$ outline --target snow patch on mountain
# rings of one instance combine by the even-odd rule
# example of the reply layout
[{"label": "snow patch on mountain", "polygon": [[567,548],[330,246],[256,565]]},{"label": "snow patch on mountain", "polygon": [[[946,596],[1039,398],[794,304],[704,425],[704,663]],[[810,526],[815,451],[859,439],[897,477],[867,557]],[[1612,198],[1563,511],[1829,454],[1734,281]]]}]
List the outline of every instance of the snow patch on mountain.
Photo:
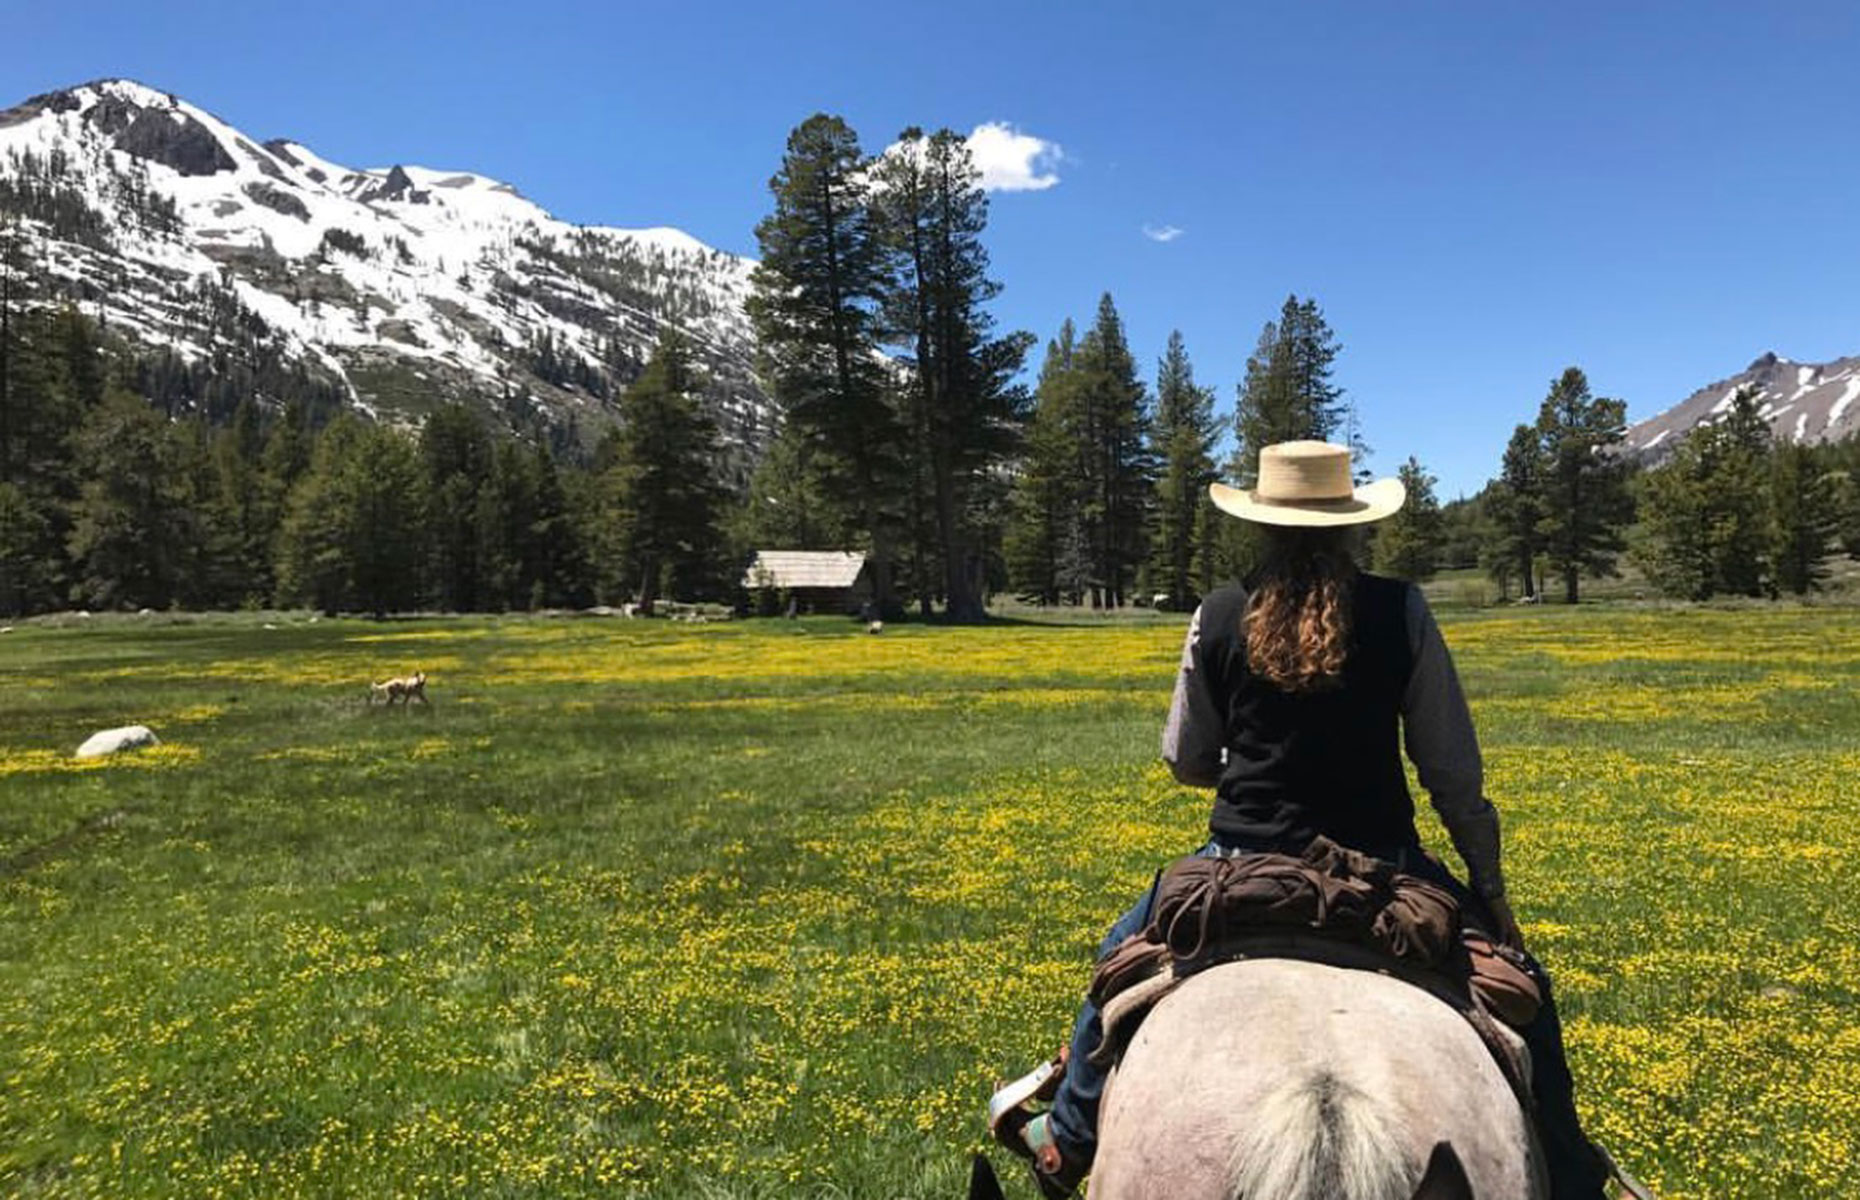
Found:
[{"label": "snow patch on mountain", "polygon": [[1860,409],[1853,405],[1860,396],[1860,357],[1843,358],[1827,364],[1799,364],[1771,353],[1760,357],[1739,375],[1710,384],[1653,418],[1635,424],[1627,430],[1626,443],[1631,452],[1654,458],[1665,456],[1695,427],[1722,419],[1740,388],[1755,387],[1759,412],[1769,423],[1776,438],[1801,442],[1837,441],[1860,433]]},{"label": "snow patch on mountain", "polygon": [[[767,405],[751,374],[753,340],[744,308],[753,264],[671,228],[623,229],[562,223],[508,184],[481,174],[406,164],[360,169],[330,161],[297,141],[255,139],[193,104],[130,80],[107,80],[33,98],[0,114],[0,207],[20,214],[27,256],[49,299],[74,300],[119,332],[192,361],[226,353],[236,330],[340,380],[358,403],[410,420],[433,393],[463,397],[590,433],[612,419],[613,397],[641,368],[662,326],[676,327],[690,337],[715,382],[711,398],[740,470],[768,428]],[[236,314],[201,317],[214,303]]]}]

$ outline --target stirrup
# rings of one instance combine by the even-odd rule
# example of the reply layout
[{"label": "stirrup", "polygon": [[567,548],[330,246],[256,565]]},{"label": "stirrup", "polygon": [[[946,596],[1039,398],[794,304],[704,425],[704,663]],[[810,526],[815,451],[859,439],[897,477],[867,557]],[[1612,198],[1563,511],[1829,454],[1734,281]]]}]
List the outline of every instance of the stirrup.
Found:
[{"label": "stirrup", "polygon": [[1066,1075],[1066,1062],[1071,1052],[1063,1047],[1058,1053],[1012,1083],[1002,1084],[988,1100],[988,1129],[995,1140],[1023,1157],[1027,1157],[1027,1145],[1018,1135],[1033,1113],[1028,1103],[1049,1103],[1058,1092],[1058,1084]]},{"label": "stirrup", "polygon": [[1051,1102],[1064,1076],[1069,1049],[1063,1048],[1053,1058],[1022,1077],[999,1087],[988,1102],[987,1123],[991,1136],[1009,1151],[1024,1159],[1032,1159],[1034,1154],[1021,1135],[1026,1123],[1036,1114],[1029,1104]]}]

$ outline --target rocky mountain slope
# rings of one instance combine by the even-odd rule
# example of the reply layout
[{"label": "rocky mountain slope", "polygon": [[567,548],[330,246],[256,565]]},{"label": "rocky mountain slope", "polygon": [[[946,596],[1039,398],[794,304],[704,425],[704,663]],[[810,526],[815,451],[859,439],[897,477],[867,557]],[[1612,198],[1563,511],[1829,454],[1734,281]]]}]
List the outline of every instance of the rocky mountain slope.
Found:
[{"label": "rocky mountain slope", "polygon": [[1860,433],[1860,357],[1843,358],[1827,364],[1800,364],[1767,352],[1738,375],[1709,384],[1675,406],[1628,429],[1626,439],[1630,451],[1655,459],[1665,456],[1693,427],[1716,419],[1727,412],[1738,389],[1749,384],[1758,388],[1760,412],[1768,419],[1777,438],[1803,442],[1834,442]]},{"label": "rocky mountain slope", "polygon": [[766,403],[749,372],[753,338],[743,308],[752,263],[669,228],[634,230],[577,226],[556,220],[509,185],[477,174],[403,166],[362,170],[335,164],[295,141],[258,141],[192,104],[136,83],[113,79],[38,96],[0,114],[0,228],[10,220],[13,254],[23,261],[29,296],[41,301],[71,300],[119,334],[191,364],[281,356],[341,389],[355,407],[410,424],[437,400],[458,398],[482,405],[511,425],[586,444],[612,419],[617,392],[639,372],[663,324],[689,334],[713,379],[711,399],[729,448],[726,472],[740,476],[766,429]]}]

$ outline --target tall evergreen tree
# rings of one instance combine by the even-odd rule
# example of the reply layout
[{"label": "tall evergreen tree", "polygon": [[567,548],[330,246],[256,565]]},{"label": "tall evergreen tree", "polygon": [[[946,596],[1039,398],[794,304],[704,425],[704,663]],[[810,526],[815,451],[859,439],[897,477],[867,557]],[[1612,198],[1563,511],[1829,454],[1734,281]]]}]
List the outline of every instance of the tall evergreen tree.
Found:
[{"label": "tall evergreen tree", "polygon": [[591,603],[592,592],[585,544],[579,524],[574,520],[570,495],[554,457],[546,443],[538,442],[533,451],[534,502],[527,537],[532,557],[529,607],[579,607]]},{"label": "tall evergreen tree", "polygon": [[1411,456],[1398,468],[1398,476],[1406,489],[1406,500],[1401,510],[1380,523],[1374,545],[1374,560],[1378,571],[1398,578],[1419,582],[1432,577],[1437,571],[1444,538],[1441,511],[1434,489],[1436,482],[1415,457]]},{"label": "tall evergreen tree", "polygon": [[1092,592],[1094,606],[1121,607],[1126,601],[1138,567],[1145,559],[1154,470],[1149,445],[1149,416],[1147,395],[1126,340],[1123,323],[1108,292],[1101,298],[1095,322],[1080,343],[1074,358],[1080,431],[1081,475],[1086,484],[1082,510],[1093,575]]},{"label": "tall evergreen tree", "polygon": [[1718,590],[1726,593],[1753,596],[1762,594],[1772,583],[1773,571],[1770,557],[1776,541],[1773,503],[1772,436],[1768,421],[1759,412],[1757,388],[1740,387],[1727,414],[1713,429],[1715,447],[1710,480],[1718,519],[1713,520],[1712,551]]},{"label": "tall evergreen tree", "polygon": [[102,402],[88,413],[76,440],[83,479],[68,542],[75,575],[71,598],[88,606],[105,608],[166,607],[184,599],[186,557],[193,543],[193,495],[181,463],[180,440],[168,422],[140,397],[114,385],[106,389]]},{"label": "tall evergreen tree", "polygon": [[1666,594],[1699,600],[1718,594],[1760,595],[1770,586],[1774,525],[1770,436],[1767,422],[1758,414],[1755,389],[1740,389],[1723,420],[1692,429],[1664,465],[1647,473],[1641,485],[1644,502],[1642,538],[1636,554],[1651,581]]},{"label": "tall evergreen tree", "polygon": [[885,248],[873,229],[868,202],[870,163],[860,150],[854,131],[839,118],[818,113],[791,132],[781,167],[769,183],[776,209],[756,227],[761,257],[748,307],[758,337],[764,378],[794,435],[803,441],[835,500],[849,509],[870,546],[875,590],[881,608],[892,608],[892,548],[904,472],[900,470],[901,425],[887,400],[886,379],[877,340],[877,309],[885,291]]},{"label": "tall evergreen tree", "polygon": [[1444,570],[1461,570],[1477,568],[1482,565],[1484,548],[1490,539],[1490,521],[1487,510],[1489,494],[1484,491],[1470,498],[1462,496],[1441,506],[1442,538],[1440,566]]},{"label": "tall evergreen tree", "polygon": [[[1238,484],[1250,488],[1257,479],[1259,452],[1264,445],[1302,439],[1332,441],[1340,434],[1349,437],[1351,416],[1342,389],[1333,383],[1334,362],[1341,349],[1315,300],[1287,296],[1278,321],[1265,324],[1253,354],[1249,358],[1234,417],[1238,459]],[[1360,454],[1363,448],[1353,443],[1352,449]]]},{"label": "tall evergreen tree", "polygon": [[1833,504],[1837,512],[1836,537],[1840,550],[1852,559],[1860,559],[1860,471],[1837,469],[1828,471],[1833,497]]},{"label": "tall evergreen tree", "polygon": [[285,605],[304,604],[334,616],[350,599],[348,567],[349,526],[342,481],[354,443],[362,434],[362,424],[354,417],[345,415],[330,423],[314,441],[310,461],[292,485],[285,502],[275,549],[275,570],[279,602]]},{"label": "tall evergreen tree", "polygon": [[705,385],[683,336],[669,326],[664,329],[646,370],[622,395],[622,425],[608,482],[614,508],[613,544],[628,581],[628,591],[642,610],[650,612],[666,581],[694,592],[716,586],[724,498],[713,474],[718,451],[716,430],[701,402]]},{"label": "tall evergreen tree", "polygon": [[381,615],[418,606],[422,595],[429,537],[422,483],[427,471],[423,447],[393,429],[368,425],[346,414],[330,424],[315,441],[310,465],[298,479],[288,497],[278,539],[276,568],[280,598],[286,603],[308,604],[332,615],[348,607]]},{"label": "tall evergreen tree", "polygon": [[1199,600],[1198,560],[1206,518],[1208,485],[1217,478],[1212,453],[1217,433],[1211,389],[1198,386],[1179,330],[1171,334],[1165,353],[1159,364],[1156,391],[1154,442],[1161,465],[1155,504],[1157,521],[1153,539],[1155,578],[1173,610],[1184,612]]},{"label": "tall evergreen tree", "polygon": [[495,451],[488,428],[476,413],[455,402],[434,410],[421,429],[419,444],[427,500],[432,514],[427,568],[438,608],[458,612],[480,611],[488,606],[484,581],[499,568],[497,563],[483,560],[487,549],[496,552],[494,540],[488,548],[480,526],[487,516],[480,511],[479,492],[492,477]]},{"label": "tall evergreen tree", "polygon": [[1492,532],[1481,560],[1489,575],[1504,589],[1513,576],[1521,580],[1521,594],[1527,598],[1536,596],[1536,561],[1542,545],[1540,527],[1544,511],[1544,473],[1542,441],[1535,426],[1518,424],[1505,450],[1499,477],[1492,484],[1487,497],[1487,512]]},{"label": "tall evergreen tree", "polygon": [[1623,529],[1632,517],[1632,500],[1626,485],[1628,465],[1621,456],[1610,453],[1625,435],[1625,405],[1621,400],[1593,397],[1583,372],[1572,366],[1553,382],[1540,408],[1537,431],[1542,449],[1543,511],[1539,525],[1544,553],[1551,569],[1563,576],[1566,602],[1578,603],[1580,577],[1616,575],[1616,555],[1624,548]]},{"label": "tall evergreen tree", "polygon": [[[1079,516],[1084,487],[1077,441],[1080,434],[1075,370],[1076,334],[1072,321],[1067,318],[1057,338],[1049,342],[1035,391],[1035,401],[1014,486],[1012,524],[1005,543],[1010,582],[1020,596],[1036,603],[1053,604],[1064,598],[1076,601],[1090,573],[1084,561],[1084,538]],[[1062,587],[1062,564],[1068,582]]]},{"label": "tall evergreen tree", "polygon": [[839,509],[828,500],[819,472],[814,470],[807,443],[793,427],[784,423],[769,443],[751,478],[736,519],[733,540],[741,552],[762,549],[826,549],[844,545],[850,536]]},{"label": "tall evergreen tree", "polygon": [[1016,448],[1025,396],[1014,384],[1030,339],[1019,333],[996,339],[986,305],[1001,289],[988,275],[989,259],[980,239],[987,222],[988,204],[965,139],[947,128],[927,137],[910,128],[874,168],[876,221],[890,255],[891,281],[881,313],[886,338],[902,347],[911,376],[907,406],[914,460],[923,464],[929,494],[942,566],[941,588],[951,618],[970,621],[982,617],[983,551],[991,476]]},{"label": "tall evergreen tree", "polygon": [[427,530],[422,464],[416,443],[395,429],[373,425],[362,430],[340,479],[340,496],[346,511],[345,545],[351,604],[380,618],[391,612],[417,608],[423,592],[424,546]]},{"label": "tall evergreen tree", "polygon": [[[1291,295],[1284,301],[1277,322],[1267,322],[1246,365],[1234,414],[1235,450],[1228,469],[1240,487],[1256,484],[1260,449],[1265,445],[1303,439],[1330,441],[1343,435],[1359,458],[1367,452],[1356,425],[1354,412],[1333,380],[1334,362],[1341,349],[1315,300]],[[1216,526],[1221,535],[1217,556],[1222,574],[1238,578],[1252,569],[1262,546],[1256,529],[1247,522],[1229,521]]]},{"label": "tall evergreen tree", "polygon": [[280,513],[272,491],[266,484],[260,461],[263,445],[256,402],[249,396],[236,409],[231,424],[213,435],[210,452],[210,476],[204,496],[207,527],[208,587],[215,605],[260,605],[273,595],[272,549]]},{"label": "tall evergreen tree", "polygon": [[55,593],[56,561],[46,555],[45,549],[51,542],[51,531],[46,516],[22,487],[10,481],[0,480],[0,616],[18,616],[49,606]]},{"label": "tall evergreen tree", "polygon": [[1839,539],[1845,477],[1835,472],[1824,471],[1811,447],[1786,440],[1775,447],[1773,458],[1772,501],[1776,539],[1773,557],[1776,584],[1799,596],[1819,588],[1830,573],[1826,559],[1835,552]]}]

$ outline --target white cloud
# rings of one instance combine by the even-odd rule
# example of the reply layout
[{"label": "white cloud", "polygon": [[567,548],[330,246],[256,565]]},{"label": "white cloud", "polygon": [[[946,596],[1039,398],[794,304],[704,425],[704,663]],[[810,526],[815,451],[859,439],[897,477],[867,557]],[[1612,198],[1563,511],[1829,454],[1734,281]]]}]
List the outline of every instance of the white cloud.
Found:
[{"label": "white cloud", "polygon": [[980,186],[987,191],[1035,191],[1050,188],[1060,181],[1055,167],[1064,159],[1063,150],[1057,143],[1018,131],[1010,123],[990,122],[977,126],[967,140],[975,164],[981,173]]},{"label": "white cloud", "polygon": [[1166,224],[1158,226],[1146,223],[1142,228],[1143,235],[1153,241],[1160,243],[1168,243],[1182,236],[1185,231],[1181,228]]}]

